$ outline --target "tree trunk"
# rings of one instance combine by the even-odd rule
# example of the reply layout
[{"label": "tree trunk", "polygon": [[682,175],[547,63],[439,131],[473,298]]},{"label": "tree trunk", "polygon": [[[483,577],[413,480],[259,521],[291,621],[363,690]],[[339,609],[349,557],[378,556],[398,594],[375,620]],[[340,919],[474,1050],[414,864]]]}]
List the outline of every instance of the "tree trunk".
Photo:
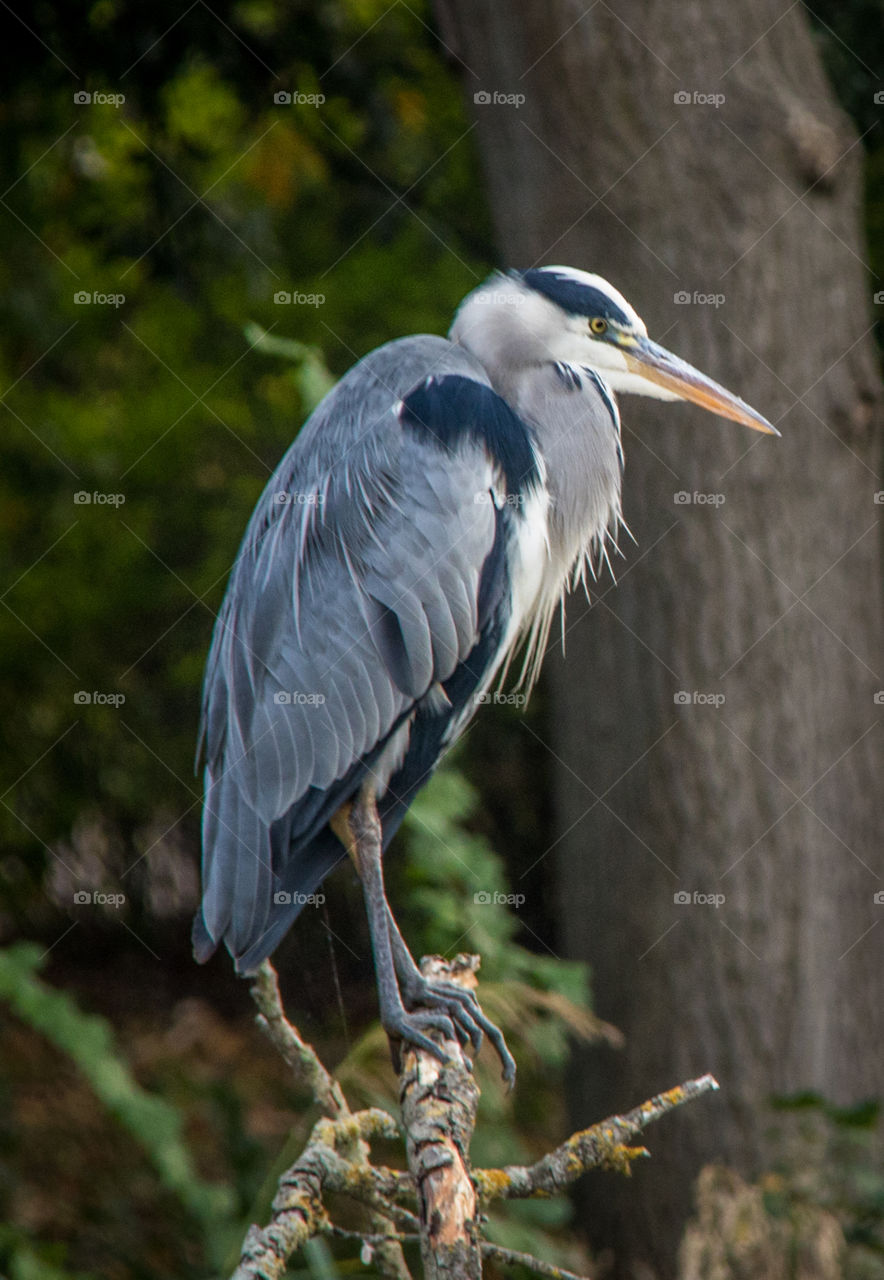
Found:
[{"label": "tree trunk", "polygon": [[[671,1275],[697,1169],[715,1157],[750,1175],[769,1161],[767,1098],[809,1087],[843,1104],[882,1089],[884,906],[875,902],[884,874],[877,824],[881,771],[880,551],[876,504],[880,395],[860,230],[861,146],[826,84],[804,13],[768,0],[715,0],[700,6],[473,0],[446,0],[439,10],[441,35],[465,65],[502,255],[512,265],[567,263],[600,273],[622,289],[658,339],[734,390],[781,426],[783,440],[765,439],[688,407],[624,397],[625,514],[639,545],[625,542],[617,587],[600,582],[591,612],[582,596],[569,601],[567,661],[553,651],[545,664],[554,711],[547,733],[558,821],[549,841],[560,881],[561,946],[592,964],[597,1012],[627,1032],[627,1050],[587,1053],[573,1074],[576,1123],[608,1113],[676,1078],[711,1070],[722,1082],[721,1104],[674,1119],[648,1167],[616,1190],[599,1179],[585,1193],[595,1243],[615,1248],[618,1276]],[[716,907],[693,895],[725,895]]]}]

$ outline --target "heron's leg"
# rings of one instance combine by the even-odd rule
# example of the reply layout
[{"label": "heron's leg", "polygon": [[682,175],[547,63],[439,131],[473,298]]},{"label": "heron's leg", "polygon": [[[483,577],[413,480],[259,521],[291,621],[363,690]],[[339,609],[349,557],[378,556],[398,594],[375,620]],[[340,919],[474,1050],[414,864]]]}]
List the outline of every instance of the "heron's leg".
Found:
[{"label": "heron's leg", "polygon": [[346,844],[361,880],[369,925],[378,987],[381,1023],[391,1040],[404,1040],[429,1052],[444,1062],[446,1058],[441,1048],[422,1032],[434,1027],[453,1040],[457,1036],[450,1017],[427,1009],[419,1011],[406,1011],[401,997],[394,960],[390,926],[392,915],[385,894],[382,869],[382,834],[374,790],[366,783],[346,813],[346,825],[350,838]]},{"label": "heron's leg", "polygon": [[465,1035],[469,1038],[477,1054],[481,1046],[482,1032],[486,1034],[500,1059],[507,1084],[511,1087],[515,1081],[516,1065],[499,1028],[485,1016],[474,992],[454,984],[425,978],[414,960],[393,916],[388,906],[388,926],[394,965],[398,976],[401,995],[409,1006],[443,1007],[454,1024],[462,1043]]}]

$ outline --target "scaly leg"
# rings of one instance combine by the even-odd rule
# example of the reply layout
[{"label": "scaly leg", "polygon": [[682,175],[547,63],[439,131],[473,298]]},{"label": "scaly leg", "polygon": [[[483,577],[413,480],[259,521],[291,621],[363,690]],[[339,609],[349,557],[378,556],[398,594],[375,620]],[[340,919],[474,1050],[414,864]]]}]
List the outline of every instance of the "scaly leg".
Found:
[{"label": "scaly leg", "polygon": [[511,1089],[515,1081],[516,1065],[499,1028],[485,1016],[474,992],[454,984],[425,978],[416,964],[388,906],[388,923],[393,959],[398,978],[401,995],[408,1007],[442,1008],[452,1021],[463,1045],[468,1038],[477,1054],[481,1046],[483,1032],[487,1035],[501,1061],[505,1081]]},{"label": "scaly leg", "polygon": [[443,1062],[447,1061],[442,1049],[424,1034],[425,1029],[434,1028],[450,1039],[457,1039],[452,1019],[446,1014],[428,1009],[406,1011],[400,992],[390,927],[392,916],[385,894],[382,869],[382,831],[373,787],[366,783],[348,809],[340,811],[345,822],[334,821],[332,825],[339,837],[343,834],[341,828],[345,826],[350,837],[345,842],[361,880],[369,925],[378,987],[381,1023],[392,1041],[404,1040],[431,1053]]}]

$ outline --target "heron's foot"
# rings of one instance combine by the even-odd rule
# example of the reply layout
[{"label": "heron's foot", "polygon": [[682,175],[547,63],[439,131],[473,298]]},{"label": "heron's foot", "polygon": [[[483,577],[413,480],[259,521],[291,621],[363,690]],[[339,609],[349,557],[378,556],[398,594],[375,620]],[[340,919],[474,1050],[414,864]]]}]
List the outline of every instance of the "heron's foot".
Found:
[{"label": "heron's foot", "polygon": [[400,982],[400,989],[405,1006],[410,1009],[442,1009],[453,1024],[459,1042],[464,1048],[469,1043],[477,1054],[482,1045],[483,1031],[472,1011],[473,1004],[482,1015],[474,996],[465,990],[443,981],[427,979],[416,968],[406,972]]},{"label": "heron's foot", "polygon": [[424,1033],[429,1030],[439,1031],[446,1039],[460,1041],[453,1020],[444,1013],[435,1012],[431,1009],[407,1010],[401,1006],[383,1011],[381,1021],[390,1041],[394,1067],[399,1072],[401,1043],[405,1042],[432,1054],[444,1065],[451,1065],[451,1060],[442,1047]]},{"label": "heron's foot", "polygon": [[484,1013],[474,992],[443,980],[426,979],[418,969],[401,974],[400,989],[404,1002],[408,1008],[443,1009],[447,1018],[453,1025],[459,1041],[464,1048],[469,1042],[476,1054],[480,1050],[484,1033],[495,1050],[501,1062],[504,1079],[510,1089],[514,1085],[516,1073],[516,1065],[500,1030]]}]

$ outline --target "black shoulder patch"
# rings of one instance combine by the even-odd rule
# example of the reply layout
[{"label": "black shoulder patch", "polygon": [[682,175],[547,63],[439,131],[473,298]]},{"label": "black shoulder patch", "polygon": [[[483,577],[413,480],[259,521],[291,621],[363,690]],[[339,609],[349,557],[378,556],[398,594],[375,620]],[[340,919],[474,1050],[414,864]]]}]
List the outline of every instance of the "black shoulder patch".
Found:
[{"label": "black shoulder patch", "polygon": [[540,478],[532,430],[493,389],[466,376],[451,374],[426,379],[404,397],[399,415],[402,425],[443,450],[452,451],[464,440],[482,445],[503,471],[509,493],[520,494],[538,485]]},{"label": "black shoulder patch", "polygon": [[573,278],[544,268],[534,268],[515,273],[529,288],[544,295],[568,312],[581,317],[602,316],[623,325],[630,324],[629,317],[602,290],[584,284]]}]

